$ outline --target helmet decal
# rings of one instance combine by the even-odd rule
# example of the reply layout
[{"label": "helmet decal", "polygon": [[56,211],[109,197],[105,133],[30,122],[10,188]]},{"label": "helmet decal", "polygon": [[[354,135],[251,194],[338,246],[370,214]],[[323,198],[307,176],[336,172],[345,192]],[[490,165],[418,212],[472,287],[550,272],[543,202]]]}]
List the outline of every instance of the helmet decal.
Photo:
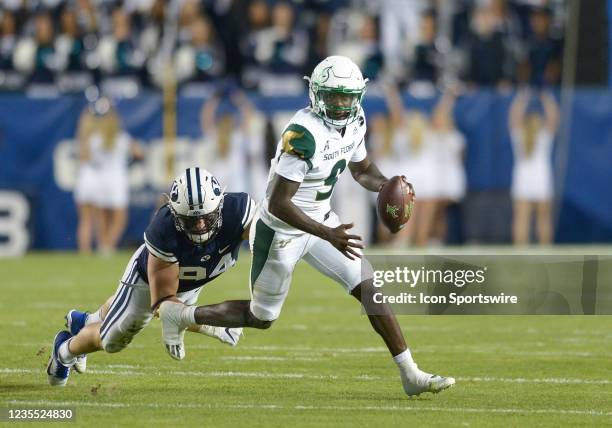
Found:
[{"label": "helmet decal", "polygon": [[322,70],[321,72],[321,76],[320,83],[324,83],[329,79],[330,75],[330,70],[331,70],[333,66],[330,65]]},{"label": "helmet decal", "polygon": [[170,194],[170,199],[171,201],[176,203],[178,201],[179,195],[179,190],[177,181],[175,180],[173,183]]},{"label": "helmet decal", "polygon": [[211,181],[213,192],[216,196],[220,196],[221,194],[221,189],[220,185],[217,180],[214,176],[212,176]]}]

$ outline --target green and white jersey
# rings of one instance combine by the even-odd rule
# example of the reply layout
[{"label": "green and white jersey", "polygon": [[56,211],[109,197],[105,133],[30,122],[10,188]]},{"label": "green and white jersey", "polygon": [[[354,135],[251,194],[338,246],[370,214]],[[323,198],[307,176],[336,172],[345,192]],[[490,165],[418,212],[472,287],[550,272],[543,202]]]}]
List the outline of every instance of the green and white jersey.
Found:
[{"label": "green and white jersey", "polygon": [[346,126],[343,132],[329,126],[307,107],[297,112],[285,128],[277,147],[275,157],[271,162],[266,197],[260,212],[261,219],[273,229],[283,233],[300,234],[304,232],[291,226],[269,213],[268,207],[272,181],[277,174],[289,180],[301,183],[298,190],[292,199],[293,203],[307,215],[318,222],[323,222],[325,215],[331,210],[330,199],[339,175],[345,170],[349,162],[361,162],[367,155],[364,141],[366,126],[363,110],[359,112],[357,120]]}]

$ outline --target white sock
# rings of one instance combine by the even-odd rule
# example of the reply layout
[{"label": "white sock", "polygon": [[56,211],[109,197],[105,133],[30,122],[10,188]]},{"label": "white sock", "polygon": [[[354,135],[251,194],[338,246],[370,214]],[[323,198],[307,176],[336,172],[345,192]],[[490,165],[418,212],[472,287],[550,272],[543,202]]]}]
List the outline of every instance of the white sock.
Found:
[{"label": "white sock", "polygon": [[420,383],[428,379],[431,375],[419,369],[417,365],[414,361],[411,354],[409,349],[406,349],[405,351],[393,357],[394,361],[398,366],[401,372],[407,377],[410,382],[416,383]]},{"label": "white sock", "polygon": [[101,322],[103,321],[100,315],[100,309],[97,310],[97,311],[91,314],[90,313],[86,319],[85,324],[85,325],[89,325],[89,324]]},{"label": "white sock", "polygon": [[73,366],[76,361],[76,355],[72,354],[69,349],[69,344],[72,339],[70,339],[63,342],[60,346],[58,350],[59,361],[65,366]]},{"label": "white sock", "polygon": [[192,305],[190,306],[185,306],[182,311],[181,314],[181,320],[185,323],[189,325],[197,325],[196,321],[195,320],[195,311],[197,307],[198,306]]},{"label": "white sock", "polygon": [[406,350],[397,355],[393,357],[393,359],[397,365],[401,367],[402,364],[414,364],[414,362],[411,353],[409,349],[406,349]]},{"label": "white sock", "polygon": [[204,335],[212,337],[216,337],[215,334],[215,327],[213,326],[203,325],[198,326],[200,327],[199,332]]}]

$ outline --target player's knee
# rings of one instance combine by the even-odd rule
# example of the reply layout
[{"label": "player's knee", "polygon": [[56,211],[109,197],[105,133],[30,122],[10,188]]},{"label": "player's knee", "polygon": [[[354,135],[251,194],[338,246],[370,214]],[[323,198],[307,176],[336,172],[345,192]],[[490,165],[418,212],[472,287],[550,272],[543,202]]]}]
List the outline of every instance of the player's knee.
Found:
[{"label": "player's knee", "polygon": [[358,284],[350,290],[350,294],[358,300],[362,301],[362,303],[366,300],[374,295],[378,290],[374,285],[372,279],[366,279]]},{"label": "player's knee", "polygon": [[127,347],[131,340],[127,340],[124,338],[109,337],[112,335],[109,335],[101,339],[102,348],[105,352],[110,353],[116,353],[121,351]]},{"label": "player's knee", "polygon": [[103,341],[102,343],[104,351],[108,353],[116,353],[121,351],[125,349],[126,345],[119,343],[111,342],[107,342]]}]

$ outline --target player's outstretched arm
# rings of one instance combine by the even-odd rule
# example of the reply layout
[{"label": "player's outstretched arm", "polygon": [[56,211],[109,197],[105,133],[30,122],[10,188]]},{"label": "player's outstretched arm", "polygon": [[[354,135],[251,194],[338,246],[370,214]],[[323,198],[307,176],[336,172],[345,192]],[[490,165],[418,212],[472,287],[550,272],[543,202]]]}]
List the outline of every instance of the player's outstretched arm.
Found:
[{"label": "player's outstretched arm", "polygon": [[301,183],[289,180],[277,174],[275,177],[269,202],[269,212],[281,220],[294,227],[328,241],[350,259],[361,256],[352,248],[363,248],[361,236],[349,234],[345,231],[353,227],[353,224],[343,224],[335,228],[331,228],[310,218],[291,201],[298,189]]},{"label": "player's outstretched arm", "polygon": [[179,283],[179,267],[178,263],[172,263],[164,261],[150,254],[148,258],[148,276],[150,288],[151,300],[151,309],[153,313],[164,300],[171,300],[180,302],[176,296]]},{"label": "player's outstretched arm", "polygon": [[372,192],[378,192],[381,188],[389,179],[383,175],[375,164],[371,160],[368,155],[364,159],[358,162],[350,162],[348,166],[353,178],[363,187]]}]

